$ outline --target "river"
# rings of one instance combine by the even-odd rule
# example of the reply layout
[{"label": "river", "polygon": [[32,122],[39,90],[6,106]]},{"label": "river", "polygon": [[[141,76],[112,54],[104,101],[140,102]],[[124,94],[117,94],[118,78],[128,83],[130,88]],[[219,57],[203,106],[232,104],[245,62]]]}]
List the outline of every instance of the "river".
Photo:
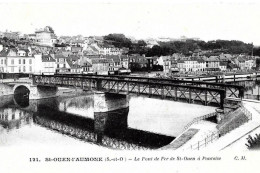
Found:
[{"label": "river", "polygon": [[109,148],[124,149],[156,149],[164,146],[168,144],[183,131],[184,126],[195,118],[215,111],[215,107],[184,103],[166,100],[155,99],[138,96],[129,96],[129,107],[116,110],[105,114],[97,115],[94,111],[94,96],[90,93],[83,93],[79,95],[67,96],[61,96],[54,98],[35,100],[29,100],[28,96],[22,94],[11,96],[4,96],[0,97],[0,146],[13,146],[56,145],[60,146],[73,145],[85,145],[92,144]]}]

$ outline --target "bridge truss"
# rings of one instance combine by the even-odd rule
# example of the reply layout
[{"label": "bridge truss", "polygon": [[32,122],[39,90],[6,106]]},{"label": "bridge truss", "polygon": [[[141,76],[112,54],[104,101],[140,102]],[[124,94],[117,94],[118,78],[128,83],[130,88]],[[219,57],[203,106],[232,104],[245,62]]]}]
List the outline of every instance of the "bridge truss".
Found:
[{"label": "bridge truss", "polygon": [[33,77],[33,82],[35,85],[54,86],[73,87],[77,87],[81,88],[85,90],[95,90],[107,92],[111,93],[128,94],[133,93],[137,95],[145,95],[145,96],[158,98],[167,99],[178,101],[183,101],[189,103],[200,103],[206,105],[218,106],[222,108],[224,103],[224,99],[226,95],[236,97],[241,97],[241,88],[237,86],[210,83],[189,81],[179,81],[174,83],[174,80],[161,80],[153,78],[131,78],[127,77],[123,78],[121,77],[115,78],[117,77],[89,76],[55,75],[51,76],[35,75]]}]

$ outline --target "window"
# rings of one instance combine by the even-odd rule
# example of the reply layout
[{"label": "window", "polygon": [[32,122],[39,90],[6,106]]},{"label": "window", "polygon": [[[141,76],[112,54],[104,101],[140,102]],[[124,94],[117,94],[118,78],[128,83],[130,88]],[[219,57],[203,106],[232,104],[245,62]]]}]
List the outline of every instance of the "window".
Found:
[{"label": "window", "polygon": [[14,59],[12,59],[11,62],[11,64],[14,64]]},{"label": "window", "polygon": [[12,120],[16,119],[15,118],[15,111],[16,110],[12,109]]},{"label": "window", "polygon": [[24,65],[23,67],[23,72],[27,71],[26,70],[26,67]]},{"label": "window", "polygon": [[21,67],[19,67],[19,74],[21,71]]},{"label": "window", "polygon": [[1,64],[3,64],[3,59],[1,59]]},{"label": "window", "polygon": [[14,72],[14,67],[11,67],[11,72]]},{"label": "window", "polygon": [[23,59],[23,64],[25,64],[25,59]]},{"label": "window", "polygon": [[21,64],[21,59],[19,59],[19,64]]},{"label": "window", "polygon": [[32,72],[32,66],[29,67],[30,72]]},{"label": "window", "polygon": [[32,64],[32,59],[29,59],[29,64]]}]

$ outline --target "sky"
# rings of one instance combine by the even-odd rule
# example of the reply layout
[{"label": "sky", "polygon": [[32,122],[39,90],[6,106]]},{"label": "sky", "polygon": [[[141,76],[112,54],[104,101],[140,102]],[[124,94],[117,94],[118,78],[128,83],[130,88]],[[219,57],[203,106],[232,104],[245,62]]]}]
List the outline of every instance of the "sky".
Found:
[{"label": "sky", "polygon": [[22,1],[10,0],[8,1],[0,1],[0,14],[1,18],[0,31],[19,31],[27,34],[34,33],[36,28],[42,28],[46,26],[52,26],[57,36],[66,35],[79,35],[88,36],[95,35],[99,36],[106,35],[110,33],[120,33],[140,39],[164,37],[179,38],[180,36],[193,37],[197,37],[205,41],[218,39],[235,40],[239,40],[256,45],[260,45],[260,3],[254,0],[244,1],[240,0],[234,1],[230,0],[224,1],[214,0],[208,1],[192,0],[188,1],[162,0],[158,1],[154,0],[146,1],[147,0],[131,1],[108,0],[82,1],[76,0],[72,1],[68,0],[40,1]]}]

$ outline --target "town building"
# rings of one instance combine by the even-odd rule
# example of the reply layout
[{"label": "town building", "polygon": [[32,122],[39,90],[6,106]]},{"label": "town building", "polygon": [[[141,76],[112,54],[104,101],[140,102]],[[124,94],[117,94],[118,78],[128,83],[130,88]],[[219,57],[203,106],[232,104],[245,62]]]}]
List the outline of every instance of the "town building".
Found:
[{"label": "town building", "polygon": [[0,53],[0,72],[2,72],[6,73],[7,71],[7,56],[9,51],[7,49],[3,49]]},{"label": "town building", "polygon": [[120,56],[121,60],[121,67],[126,68],[124,69],[129,69],[129,56],[127,55],[122,55]]},{"label": "town building", "polygon": [[197,61],[197,70],[200,71],[205,71],[206,69],[206,61],[202,58],[198,58]]},{"label": "town building", "polygon": [[114,74],[119,72],[117,71],[122,67],[121,64],[121,60],[119,56],[120,55],[108,55],[103,57],[109,61],[109,72]]},{"label": "town building", "polygon": [[220,71],[225,71],[223,72],[227,71],[228,62],[224,61],[220,61],[219,66]]},{"label": "town building", "polygon": [[79,61],[79,57],[74,55],[70,55],[72,56],[67,57],[66,61],[67,60],[68,67],[66,68],[68,68],[68,72],[71,73],[75,74],[79,74],[83,72],[83,70],[82,66],[78,65],[80,64]]},{"label": "town building", "polygon": [[3,32],[1,35],[3,36],[1,36],[2,38],[5,37],[9,39],[18,40],[19,40],[20,33],[19,32],[5,31],[7,32]]},{"label": "town building", "polygon": [[93,58],[92,60],[91,58],[92,70],[93,68],[93,73],[98,74],[104,75],[108,75],[110,61],[108,59],[100,58]]},{"label": "town building", "polygon": [[69,64],[67,62],[67,56],[65,56],[61,53],[57,54],[56,55],[55,53],[54,58],[56,62],[56,73],[68,73],[69,71]]},{"label": "town building", "polygon": [[219,56],[210,56],[207,60],[207,67],[206,71],[219,71],[220,70],[219,67],[220,61],[218,57]]},{"label": "town building", "polygon": [[185,64],[184,60],[177,60],[177,66],[180,72],[185,72],[186,71]]},{"label": "town building", "polygon": [[34,57],[30,54],[29,50],[25,50],[13,48],[8,49],[6,48],[2,50],[0,54],[0,70],[1,72],[10,73],[34,73],[34,61],[35,61]]},{"label": "town building", "polygon": [[50,55],[49,54],[45,55],[44,55],[40,53],[41,54],[36,54],[34,55],[35,59],[35,72],[33,73],[38,74],[51,75],[55,74],[56,70],[56,62],[54,58]]},{"label": "town building", "polygon": [[239,56],[234,60],[235,64],[240,68],[238,69],[245,70],[245,64],[246,58],[243,54],[242,56]]},{"label": "town building", "polygon": [[194,72],[198,70],[198,64],[197,60],[193,59],[188,59],[190,60],[184,60],[184,63],[185,71]]},{"label": "town building", "polygon": [[37,30],[35,33],[36,35],[36,44],[47,46],[53,47],[56,42],[57,42],[57,38],[54,32],[54,31],[50,26],[46,26],[45,28]]},{"label": "town building", "polygon": [[245,60],[245,69],[247,70],[251,70],[254,64],[255,60],[255,59],[252,58],[254,57],[247,57],[249,58]]},{"label": "town building", "polygon": [[132,55],[130,56],[129,57],[129,67],[131,70],[132,71],[145,71],[147,70],[148,62],[148,61],[145,56],[136,55]]},{"label": "town building", "polygon": [[165,74],[170,73],[171,73],[171,56],[160,56],[157,61],[158,65],[163,66],[163,71]]},{"label": "town building", "polygon": [[82,73],[85,74],[93,74],[94,72],[93,71],[92,64],[87,61],[83,63],[85,64],[82,65]]}]

